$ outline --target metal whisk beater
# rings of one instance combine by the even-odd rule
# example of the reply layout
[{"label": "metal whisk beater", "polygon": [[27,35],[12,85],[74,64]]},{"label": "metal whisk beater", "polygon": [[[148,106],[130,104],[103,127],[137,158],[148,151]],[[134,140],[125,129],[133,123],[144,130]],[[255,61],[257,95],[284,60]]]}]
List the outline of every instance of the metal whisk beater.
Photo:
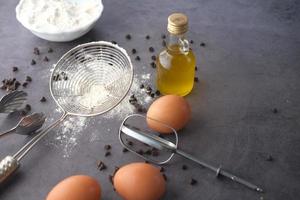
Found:
[{"label": "metal whisk beater", "polygon": [[34,146],[38,142],[51,130],[61,123],[68,115],[85,116],[94,116],[102,114],[110,110],[119,104],[127,94],[131,86],[133,77],[133,69],[131,61],[126,51],[122,48],[109,42],[101,41],[97,42],[92,42],[80,45],[72,49],[62,56],[55,66],[50,79],[50,91],[53,98],[57,104],[63,111],[63,115],[55,122],[39,133],[26,144],[14,155],[5,157],[0,163],[0,183],[12,174],[20,165],[20,161]]},{"label": "metal whisk beater", "polygon": [[[133,114],[126,117],[122,123],[119,129],[119,139],[122,145],[130,151],[145,159],[146,160],[156,164],[164,164],[170,161],[172,157],[176,154],[181,156],[198,164],[203,167],[215,172],[217,177],[222,176],[228,178],[233,181],[243,185],[249,188],[258,192],[264,192],[261,188],[245,180],[226,171],[220,167],[216,167],[201,160],[185,152],[178,148],[178,137],[177,133],[175,129],[157,120],[148,118],[148,120],[152,120],[164,127],[170,129],[170,133],[172,131],[175,137],[175,141],[173,142],[163,138],[157,135],[145,128],[141,127],[141,125],[135,125],[140,123],[136,123],[134,124],[130,122],[137,121],[141,119],[146,122],[147,117],[137,114]],[[170,156],[166,158],[166,159],[162,161],[158,161],[147,157],[142,153],[133,149],[132,146],[127,144],[125,140],[123,135],[141,142],[155,149],[162,150],[160,151],[166,150],[165,151],[169,152]]]}]

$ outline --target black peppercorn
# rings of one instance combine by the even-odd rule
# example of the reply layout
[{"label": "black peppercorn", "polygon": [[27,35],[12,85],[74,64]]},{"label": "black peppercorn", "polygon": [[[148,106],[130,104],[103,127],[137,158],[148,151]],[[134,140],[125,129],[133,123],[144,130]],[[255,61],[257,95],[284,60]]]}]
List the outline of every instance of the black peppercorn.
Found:
[{"label": "black peppercorn", "polygon": [[150,36],[148,35],[147,34],[145,38],[148,40],[150,39]]},{"label": "black peppercorn", "polygon": [[53,51],[53,49],[52,48],[48,48],[48,53],[52,53]]}]

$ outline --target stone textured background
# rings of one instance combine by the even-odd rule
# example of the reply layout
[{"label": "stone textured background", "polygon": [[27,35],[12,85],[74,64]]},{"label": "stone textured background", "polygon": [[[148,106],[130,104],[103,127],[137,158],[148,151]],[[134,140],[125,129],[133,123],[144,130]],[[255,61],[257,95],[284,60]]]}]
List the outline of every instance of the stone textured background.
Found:
[{"label": "stone textured background", "polygon": [[[300,198],[300,83],[299,79],[300,75],[300,2],[295,0],[252,0],[192,0],[188,1],[170,0],[147,0],[141,1],[105,0],[103,15],[93,30],[78,40],[66,43],[53,43],[42,40],[33,35],[16,21],[15,12],[16,1],[1,1],[0,8],[0,79],[14,76],[22,80],[27,75],[33,76],[33,82],[26,90],[29,94],[29,100],[33,107],[33,111],[45,112],[50,119],[54,119],[60,115],[54,111],[57,107],[51,98],[48,86],[51,66],[69,49],[80,43],[96,40],[114,40],[127,49],[136,48],[143,62],[133,61],[136,74],[146,71],[154,78],[155,72],[151,67],[142,68],[142,62],[149,66],[150,59],[148,48],[150,44],[158,50],[161,46],[160,35],[166,31],[166,19],[171,12],[178,11],[186,13],[190,20],[189,37],[194,40],[193,48],[198,58],[198,74],[200,81],[187,98],[192,107],[193,115],[191,122],[180,134],[180,146],[198,157],[217,165],[221,164],[225,168],[263,187],[266,192],[262,195],[226,180],[217,180],[211,172],[177,156],[165,169],[168,177],[166,199],[179,200],[215,200],[250,199],[295,200]],[[120,199],[112,188],[107,177],[114,170],[114,166],[118,166],[141,159],[129,153],[123,154],[117,138],[117,132],[121,119],[109,119],[98,116],[86,120],[76,145],[68,157],[64,157],[63,146],[54,144],[55,130],[40,142],[22,162],[22,168],[14,177],[0,187],[0,200],[42,200],[58,181],[72,174],[88,174],[100,180],[103,192],[103,200]],[[13,153],[29,139],[16,135],[11,135],[0,140],[0,158]],[[55,50],[49,55],[50,63],[45,63],[38,59],[38,64],[31,67],[30,62],[33,57],[32,51],[37,45],[44,53],[49,46]],[[10,127],[16,122],[16,117],[0,115],[0,131]],[[108,167],[107,171],[99,172],[96,168],[97,159],[104,160]],[[112,145],[112,157],[104,158],[103,146],[108,143]],[[189,186],[189,180],[192,176],[198,180],[197,186]],[[20,70],[16,75],[10,70],[13,65],[19,66]],[[44,105],[39,102],[40,96],[45,96],[49,99]],[[189,170],[183,172],[180,167],[184,162],[189,166]],[[128,32],[134,36],[130,42],[126,42],[125,37]],[[273,156],[274,162],[265,161],[269,154]],[[152,40],[146,42],[144,38],[148,33]],[[277,115],[272,112],[273,108],[279,109]],[[198,44],[205,42],[207,46],[203,48]]]}]

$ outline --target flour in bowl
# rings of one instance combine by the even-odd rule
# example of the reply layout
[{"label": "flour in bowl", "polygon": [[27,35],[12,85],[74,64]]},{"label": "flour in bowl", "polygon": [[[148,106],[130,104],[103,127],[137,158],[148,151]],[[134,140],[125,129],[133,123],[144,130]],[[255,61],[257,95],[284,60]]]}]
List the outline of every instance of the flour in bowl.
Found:
[{"label": "flour in bowl", "polygon": [[101,8],[99,1],[95,0],[87,0],[78,2],[73,0],[22,0],[17,8],[17,14],[20,20],[27,26],[31,27],[34,31],[49,32],[53,33],[58,32],[67,32],[87,25],[99,16]]}]

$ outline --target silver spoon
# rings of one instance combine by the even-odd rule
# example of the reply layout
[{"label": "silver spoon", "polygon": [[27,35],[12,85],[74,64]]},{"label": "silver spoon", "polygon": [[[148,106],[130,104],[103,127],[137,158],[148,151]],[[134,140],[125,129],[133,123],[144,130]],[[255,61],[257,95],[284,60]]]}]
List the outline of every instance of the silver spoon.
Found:
[{"label": "silver spoon", "polygon": [[0,138],[5,135],[15,132],[18,134],[23,135],[29,135],[33,132],[41,128],[44,123],[46,118],[45,117],[43,113],[34,113],[30,115],[28,115],[26,116],[21,119],[16,126],[5,132],[1,133],[0,134]]},{"label": "silver spoon", "polygon": [[0,103],[0,113],[10,113],[15,111],[22,106],[25,101],[26,101],[27,93],[23,91],[17,91],[17,90],[7,94],[1,98]]}]

